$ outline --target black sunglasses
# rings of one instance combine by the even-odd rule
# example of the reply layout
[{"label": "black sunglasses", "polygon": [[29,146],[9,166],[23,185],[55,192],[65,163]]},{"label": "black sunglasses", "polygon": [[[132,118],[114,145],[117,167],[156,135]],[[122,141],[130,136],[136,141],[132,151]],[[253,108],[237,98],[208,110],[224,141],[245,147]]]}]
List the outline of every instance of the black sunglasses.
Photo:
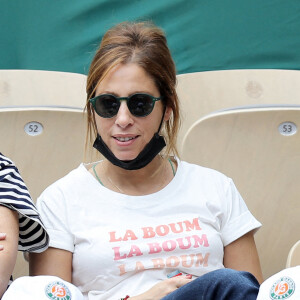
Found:
[{"label": "black sunglasses", "polygon": [[117,97],[111,94],[104,94],[94,97],[89,100],[93,107],[96,113],[100,116],[104,118],[111,118],[117,115],[118,111],[120,107],[121,103],[120,101],[127,101],[127,106],[131,114],[138,117],[144,117],[150,114],[154,107],[155,102],[161,100],[161,97],[156,97],[143,93],[137,93],[127,97]]}]

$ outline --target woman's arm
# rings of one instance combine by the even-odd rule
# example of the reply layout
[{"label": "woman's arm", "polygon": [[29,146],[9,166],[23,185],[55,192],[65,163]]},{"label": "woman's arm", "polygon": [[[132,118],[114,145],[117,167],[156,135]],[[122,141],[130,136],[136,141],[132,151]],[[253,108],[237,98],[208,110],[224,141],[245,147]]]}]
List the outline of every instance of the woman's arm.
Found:
[{"label": "woman's arm", "polygon": [[263,279],[262,273],[259,260],[258,254],[255,243],[253,234],[254,235],[253,231],[251,231],[225,247],[224,254],[224,267],[242,271],[247,271],[251,273],[255,276],[259,283],[262,283]]},{"label": "woman's arm", "polygon": [[6,289],[8,285],[9,280],[14,268],[16,261],[18,248],[19,230],[19,226],[18,213],[4,206],[0,206],[0,231],[6,233],[6,238],[0,242],[3,247],[1,252],[0,250],[0,298],[1,298]]},{"label": "woman's arm", "polygon": [[57,276],[71,283],[72,281],[72,253],[68,251],[51,247],[50,246],[47,250],[41,253],[29,253],[29,272],[31,276],[42,275],[50,275]]}]

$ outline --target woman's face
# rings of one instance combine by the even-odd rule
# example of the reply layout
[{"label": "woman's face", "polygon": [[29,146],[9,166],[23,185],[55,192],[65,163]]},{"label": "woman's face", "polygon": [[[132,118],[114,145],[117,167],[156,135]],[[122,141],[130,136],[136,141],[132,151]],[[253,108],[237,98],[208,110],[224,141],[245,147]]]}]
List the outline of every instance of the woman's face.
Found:
[{"label": "woman's face", "polygon": [[[156,101],[152,112],[147,117],[137,117],[131,114],[128,109],[126,101],[121,101],[121,105],[116,116],[109,118],[103,118],[95,113],[95,118],[98,132],[105,143],[116,157],[121,160],[131,160],[136,158],[157,131],[159,127],[163,112],[163,106],[162,101]],[[111,70],[100,84],[96,90],[96,96],[103,94],[112,94],[118,97],[127,97],[136,93],[146,93],[155,97],[159,97],[160,93],[153,80],[141,67],[133,63],[119,65]],[[164,120],[168,120],[171,113],[171,109],[167,107]]]}]

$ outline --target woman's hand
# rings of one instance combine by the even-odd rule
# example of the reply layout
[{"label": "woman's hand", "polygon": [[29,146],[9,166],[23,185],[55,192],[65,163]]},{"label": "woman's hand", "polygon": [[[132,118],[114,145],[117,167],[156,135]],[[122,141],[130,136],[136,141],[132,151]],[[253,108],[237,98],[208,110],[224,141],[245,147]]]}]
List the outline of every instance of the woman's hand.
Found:
[{"label": "woman's hand", "polygon": [[[0,233],[0,241],[3,240],[7,239],[6,238],[6,233]],[[0,244],[0,251],[4,249],[4,246]]]},{"label": "woman's hand", "polygon": [[192,281],[192,275],[187,275],[183,276],[178,276],[168,279],[165,280],[155,285],[150,289],[141,295],[130,297],[130,299],[135,300],[159,300],[166,296],[177,289],[186,284]]}]

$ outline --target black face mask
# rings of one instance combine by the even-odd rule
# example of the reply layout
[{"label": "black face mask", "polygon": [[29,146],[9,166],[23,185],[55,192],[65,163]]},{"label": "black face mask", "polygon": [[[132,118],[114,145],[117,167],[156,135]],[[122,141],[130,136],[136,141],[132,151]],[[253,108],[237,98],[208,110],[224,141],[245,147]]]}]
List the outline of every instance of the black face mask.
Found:
[{"label": "black face mask", "polygon": [[163,116],[158,130],[149,142],[136,158],[132,160],[124,161],[120,160],[115,156],[104,142],[100,135],[98,134],[93,146],[96,149],[107,159],[113,164],[124,169],[129,170],[137,170],[142,168],[149,164],[155,157],[166,145],[165,141],[163,137],[159,135],[160,128],[161,128],[165,112],[165,108],[164,107]]}]

